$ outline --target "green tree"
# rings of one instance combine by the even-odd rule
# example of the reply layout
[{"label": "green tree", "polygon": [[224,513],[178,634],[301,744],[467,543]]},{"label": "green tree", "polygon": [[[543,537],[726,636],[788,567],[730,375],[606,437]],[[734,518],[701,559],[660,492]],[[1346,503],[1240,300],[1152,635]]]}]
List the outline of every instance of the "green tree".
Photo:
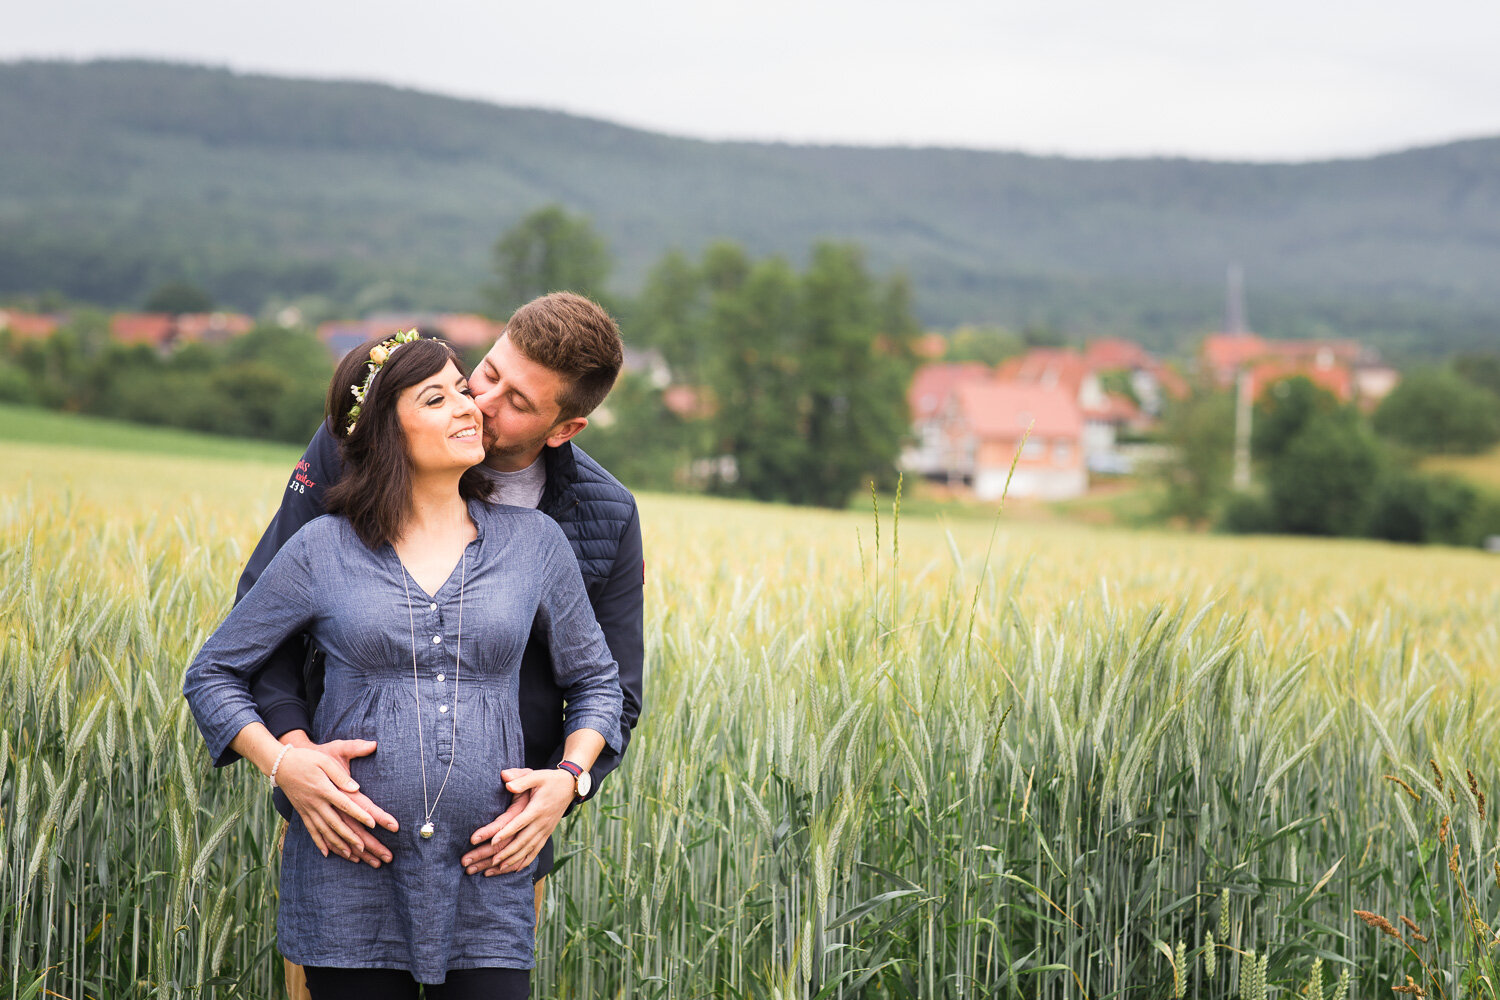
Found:
[{"label": "green tree", "polygon": [[1345,411],[1332,414],[1315,414],[1269,466],[1267,480],[1269,500],[1277,529],[1291,533],[1325,535],[1357,535],[1363,531],[1380,470],[1378,446],[1355,416]]},{"label": "green tree", "polygon": [[96,370],[109,351],[109,317],[101,311],[90,309],[80,309],[73,313],[68,322],[44,340],[29,340],[12,344],[11,360],[30,380],[29,398],[43,406],[73,410],[87,409]]},{"label": "green tree", "polygon": [[[222,348],[222,358],[227,363],[258,362],[279,368],[290,375],[305,381],[327,383],[334,366],[326,346],[312,332],[273,325],[256,325],[244,335],[229,340]],[[185,348],[174,357],[181,358],[187,357]]]},{"label": "green tree", "polygon": [[1374,429],[1383,436],[1425,453],[1471,453],[1481,451],[1500,441],[1500,398],[1446,368],[1429,368],[1413,371],[1383,400],[1373,416]]},{"label": "green tree", "polygon": [[[842,507],[867,479],[891,484],[901,443],[907,432],[906,389],[916,365],[912,347],[918,334],[905,279],[874,280],[857,247],[827,243],[814,247],[807,269],[801,275],[779,255],[753,262],[737,244],[721,241],[706,248],[696,265],[679,252],[666,253],[651,269],[626,327],[638,340],[661,352],[678,390],[688,390],[698,409],[670,426],[678,455],[701,461],[691,480],[712,491],[775,501]],[[632,429],[638,441],[664,422],[643,412],[654,424]]]},{"label": "green tree", "polygon": [[1004,328],[992,326],[960,326],[949,335],[944,360],[951,362],[978,362],[994,367],[1009,358],[1024,352],[1027,346],[1026,341],[1019,335]]},{"label": "green tree", "polygon": [[621,480],[637,490],[667,490],[680,487],[679,472],[686,468],[692,456],[693,429],[665,405],[662,390],[639,373],[625,372],[620,377],[604,404],[594,412],[587,427],[577,439],[583,448]]},{"label": "green tree", "polygon": [[298,441],[304,440],[313,433],[324,414],[324,398],[334,365],[326,347],[310,332],[263,324],[224,345],[221,366],[214,376],[216,385],[233,404],[236,435]]},{"label": "green tree", "polygon": [[1500,398],[1500,353],[1476,353],[1459,354],[1452,362],[1454,372],[1474,385],[1487,390]]},{"label": "green tree", "polygon": [[1024,327],[1022,331],[1022,338],[1026,347],[1060,348],[1066,346],[1066,339],[1061,331],[1047,324],[1031,324]]},{"label": "green tree", "polygon": [[694,386],[701,384],[710,346],[704,326],[706,313],[704,273],[682,253],[674,250],[664,255],[651,269],[633,309],[629,328],[647,346],[657,349],[677,381]]},{"label": "green tree", "polygon": [[1273,459],[1284,451],[1287,445],[1316,414],[1329,414],[1337,411],[1341,405],[1334,394],[1301,375],[1278,380],[1267,388],[1255,405],[1252,426],[1252,452],[1258,458]]},{"label": "green tree", "polygon": [[38,400],[38,386],[26,370],[12,360],[16,352],[11,334],[7,331],[0,330],[0,401],[24,404],[37,404]]},{"label": "green tree", "polygon": [[885,405],[871,407],[865,423],[865,431],[871,434],[870,447],[872,455],[879,455],[878,464],[869,472],[878,487],[894,488],[897,479],[896,464],[902,444],[910,434],[912,417],[907,402],[907,392],[918,364],[914,349],[924,330],[912,311],[913,290],[908,275],[898,272],[887,278],[879,288],[878,333],[873,345],[873,361],[865,391]]},{"label": "green tree", "polygon": [[197,286],[185,281],[173,281],[158,286],[146,299],[143,307],[146,312],[157,313],[167,313],[175,315],[205,313],[212,312],[214,308],[214,301],[208,293]]},{"label": "green tree", "polygon": [[801,419],[802,467],[798,476],[781,485],[791,503],[843,507],[860,484],[873,478],[888,480],[910,422],[904,394],[914,368],[912,342],[918,328],[910,315],[906,285],[899,280],[879,288],[865,268],[862,252],[853,246],[827,243],[816,246],[803,280],[800,367],[795,404]]},{"label": "green tree", "polygon": [[783,259],[773,258],[757,263],[742,280],[713,295],[710,319],[716,356],[710,370],[714,419],[713,453],[734,456],[737,476],[732,482],[712,481],[709,487],[730,492],[743,492],[762,500],[794,500],[797,480],[806,473],[810,446],[805,433],[808,407],[801,333],[803,304],[798,277]]},{"label": "green tree", "polygon": [[701,269],[704,280],[711,291],[719,294],[735,292],[742,288],[749,276],[752,266],[745,252],[739,245],[727,240],[720,240],[713,243],[705,250]]},{"label": "green tree", "polygon": [[551,204],[533,211],[500,238],[493,251],[495,281],[483,290],[491,315],[503,319],[525,302],[552,291],[569,290],[598,299],[603,295],[610,267],[610,260],[605,244],[586,217],[571,215],[561,205]]},{"label": "green tree", "polygon": [[1174,402],[1167,413],[1163,436],[1173,451],[1173,457],[1160,467],[1164,486],[1163,513],[1170,517],[1179,517],[1197,525],[1209,520],[1228,490],[1234,439],[1234,401],[1228,394],[1200,390],[1186,399]]},{"label": "green tree", "polygon": [[[881,283],[870,276],[858,248],[828,243],[814,248],[808,269],[801,276],[781,257],[752,263],[738,246],[721,242],[710,247],[695,270],[676,257],[665,260],[652,272],[640,317],[652,330],[647,337],[663,349],[676,376],[689,378],[704,404],[706,437],[696,449],[711,470],[706,486],[713,490],[793,503],[842,507],[867,478],[889,482],[908,422],[904,392],[913,368],[912,342],[919,328],[911,317],[907,286],[899,278]],[[722,457],[733,458],[734,477],[720,477]]]},{"label": "green tree", "polygon": [[1380,477],[1371,499],[1364,533],[1371,537],[1398,542],[1423,543],[1472,544],[1479,540],[1466,537],[1465,530],[1480,500],[1478,491],[1468,483],[1449,477],[1423,475],[1402,469],[1391,469]]},{"label": "green tree", "polygon": [[687,453],[703,461],[694,480],[714,491],[794,503],[842,507],[865,480],[894,481],[896,456],[910,424],[904,396],[914,367],[913,342],[920,331],[911,314],[909,289],[902,278],[879,281],[869,274],[860,250],[848,245],[823,244],[813,248],[810,264],[801,276],[783,257],[753,261],[734,243],[718,242],[707,248],[696,266],[679,252],[666,255],[650,271],[629,328],[641,341],[661,351],[678,386],[692,390],[701,410],[675,427]]}]

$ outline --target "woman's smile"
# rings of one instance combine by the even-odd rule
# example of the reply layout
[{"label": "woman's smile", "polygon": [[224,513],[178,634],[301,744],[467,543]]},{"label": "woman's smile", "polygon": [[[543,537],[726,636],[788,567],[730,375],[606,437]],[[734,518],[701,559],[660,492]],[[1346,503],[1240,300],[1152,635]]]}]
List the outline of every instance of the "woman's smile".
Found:
[{"label": "woman's smile", "polygon": [[470,422],[447,437],[456,449],[463,463],[472,465],[482,463],[485,455],[481,431],[481,425],[477,422]]}]

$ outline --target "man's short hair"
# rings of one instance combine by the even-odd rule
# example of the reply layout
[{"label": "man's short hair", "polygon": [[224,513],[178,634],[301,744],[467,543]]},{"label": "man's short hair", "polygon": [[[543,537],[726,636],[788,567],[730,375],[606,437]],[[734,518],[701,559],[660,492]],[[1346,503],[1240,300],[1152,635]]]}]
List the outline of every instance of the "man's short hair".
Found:
[{"label": "man's short hair", "polygon": [[509,318],[504,331],[514,346],[530,360],[560,374],[566,383],[557,400],[560,409],[559,420],[565,420],[588,415],[605,399],[617,379],[623,360],[623,344],[617,324],[602,307],[582,295],[564,291],[547,294],[524,304]]}]

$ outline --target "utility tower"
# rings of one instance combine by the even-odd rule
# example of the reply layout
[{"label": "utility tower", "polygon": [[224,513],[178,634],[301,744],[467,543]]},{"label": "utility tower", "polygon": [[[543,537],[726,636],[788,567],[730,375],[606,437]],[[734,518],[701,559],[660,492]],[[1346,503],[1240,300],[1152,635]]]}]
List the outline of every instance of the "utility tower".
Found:
[{"label": "utility tower", "polygon": [[1225,324],[1222,332],[1229,334],[1243,334],[1248,332],[1245,311],[1243,270],[1238,263],[1228,265],[1225,310]]},{"label": "utility tower", "polygon": [[[1233,487],[1238,491],[1247,491],[1251,484],[1250,446],[1252,426],[1251,376],[1248,369],[1242,361],[1236,382],[1235,435],[1233,472]],[[1239,264],[1232,264],[1228,266],[1225,311],[1225,334],[1244,336],[1247,332],[1245,313],[1243,271]]]}]

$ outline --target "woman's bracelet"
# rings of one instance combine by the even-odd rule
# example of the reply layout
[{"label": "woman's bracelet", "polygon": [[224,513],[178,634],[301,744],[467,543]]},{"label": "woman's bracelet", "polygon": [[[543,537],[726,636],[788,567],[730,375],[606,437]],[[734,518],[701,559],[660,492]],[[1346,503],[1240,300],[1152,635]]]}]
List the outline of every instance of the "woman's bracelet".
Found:
[{"label": "woman's bracelet", "polygon": [[269,773],[269,782],[272,788],[276,788],[276,780],[278,771],[283,759],[289,751],[293,748],[292,744],[286,744],[279,753]]}]

